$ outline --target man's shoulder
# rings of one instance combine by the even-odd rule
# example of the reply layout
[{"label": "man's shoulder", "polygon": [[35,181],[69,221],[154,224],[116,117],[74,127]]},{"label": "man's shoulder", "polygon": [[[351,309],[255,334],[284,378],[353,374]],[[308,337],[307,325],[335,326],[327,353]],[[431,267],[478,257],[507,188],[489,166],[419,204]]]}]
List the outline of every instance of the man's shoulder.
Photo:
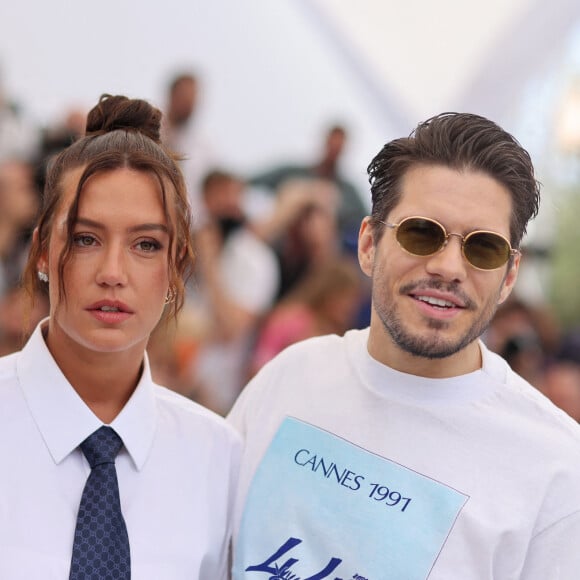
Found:
[{"label": "man's shoulder", "polygon": [[302,362],[306,364],[309,360],[314,363],[319,362],[328,356],[342,356],[350,347],[352,342],[362,339],[366,336],[362,330],[350,330],[345,335],[341,336],[334,334],[321,335],[305,339],[290,345],[268,364],[280,365],[292,362]]},{"label": "man's shoulder", "polygon": [[562,451],[567,450],[577,457],[580,466],[580,425],[538,389],[510,368],[508,364],[498,355],[492,353],[493,357],[498,357],[506,367],[505,383],[498,391],[498,397],[503,403],[507,415],[511,416],[514,424],[519,424],[524,431],[527,424],[529,434],[538,440],[538,446],[543,442],[552,450],[556,448]]},{"label": "man's shoulder", "polygon": [[256,400],[264,398],[279,401],[296,398],[299,393],[307,393],[314,397],[313,385],[317,385],[315,390],[320,396],[329,389],[334,389],[336,382],[346,378],[350,371],[353,347],[352,343],[364,339],[364,331],[350,330],[344,336],[334,335],[326,335],[305,339],[289,346],[264,365],[245,388],[244,398]]}]

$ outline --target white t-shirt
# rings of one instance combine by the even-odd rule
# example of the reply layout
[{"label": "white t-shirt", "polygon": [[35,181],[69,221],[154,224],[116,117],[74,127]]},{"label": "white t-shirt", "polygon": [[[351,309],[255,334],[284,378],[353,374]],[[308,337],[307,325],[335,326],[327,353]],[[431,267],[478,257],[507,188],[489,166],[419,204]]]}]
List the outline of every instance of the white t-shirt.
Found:
[{"label": "white t-shirt", "polygon": [[[152,382],[146,358],[142,377],[130,400],[111,424],[125,443],[116,460],[121,503],[130,541],[132,578],[139,580],[212,580],[226,578],[231,511],[239,461],[240,441],[236,433],[220,418],[189,400]],[[66,580],[69,573],[76,519],[82,492],[91,468],[77,445],[103,424],[76,394],[59,369],[46,346],[39,326],[21,352],[0,359],[0,456],[2,460],[0,475],[0,578],[7,580]]]},{"label": "white t-shirt", "polygon": [[428,379],[398,372],[374,360],[367,351],[368,330],[348,332],[344,338],[329,336],[308,340],[293,346],[269,363],[245,389],[228,418],[246,439],[234,525],[234,579],[267,580],[268,576],[284,578],[395,580],[576,580],[580,577],[580,427],[480,343],[484,363],[479,371],[448,379]]}]

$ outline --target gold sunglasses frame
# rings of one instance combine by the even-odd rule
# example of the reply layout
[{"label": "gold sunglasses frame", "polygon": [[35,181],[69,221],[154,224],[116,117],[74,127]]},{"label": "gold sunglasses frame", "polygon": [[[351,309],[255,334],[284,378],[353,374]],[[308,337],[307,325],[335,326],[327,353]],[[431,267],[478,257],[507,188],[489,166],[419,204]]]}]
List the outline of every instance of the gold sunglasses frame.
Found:
[{"label": "gold sunglasses frame", "polygon": [[[501,268],[507,264],[512,256],[514,257],[521,254],[520,250],[512,248],[510,241],[503,235],[490,230],[474,230],[465,235],[449,232],[441,223],[434,219],[421,216],[409,216],[396,223],[391,223],[381,220],[378,222],[394,230],[396,240],[400,248],[408,254],[417,257],[430,257],[442,251],[447,245],[451,236],[455,236],[461,239],[461,249],[463,257],[470,266],[477,270],[487,272],[497,270]],[[435,224],[440,227],[445,236],[444,241],[441,246],[435,251],[429,254],[415,254],[404,247],[399,240],[397,234],[398,228],[404,223],[414,219],[418,219]],[[492,268],[482,268],[477,266],[471,262],[465,253],[465,245],[468,239],[477,234],[490,234],[498,237],[505,241],[509,250],[509,255],[505,262],[499,266]]]}]

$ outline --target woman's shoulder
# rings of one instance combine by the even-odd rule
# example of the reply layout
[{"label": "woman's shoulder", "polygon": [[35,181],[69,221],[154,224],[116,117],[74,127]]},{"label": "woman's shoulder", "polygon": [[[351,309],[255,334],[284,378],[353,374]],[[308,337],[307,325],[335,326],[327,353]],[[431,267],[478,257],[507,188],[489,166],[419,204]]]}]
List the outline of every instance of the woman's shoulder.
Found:
[{"label": "woman's shoulder", "polygon": [[13,380],[16,376],[16,362],[20,354],[20,351],[0,356],[0,382],[8,381]]},{"label": "woman's shoulder", "polygon": [[239,441],[239,437],[236,431],[227,423],[223,417],[198,403],[166,387],[158,385],[154,385],[154,394],[159,412],[164,416],[170,416],[172,424],[186,428],[189,426],[196,429],[201,428],[222,436],[231,443],[236,445]]}]

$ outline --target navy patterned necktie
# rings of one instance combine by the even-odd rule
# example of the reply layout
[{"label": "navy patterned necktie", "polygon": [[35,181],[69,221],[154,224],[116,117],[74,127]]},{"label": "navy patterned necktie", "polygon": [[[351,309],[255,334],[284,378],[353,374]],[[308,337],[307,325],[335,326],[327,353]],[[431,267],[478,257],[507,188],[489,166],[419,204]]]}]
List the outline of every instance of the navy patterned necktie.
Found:
[{"label": "navy patterned necktie", "polygon": [[121,512],[118,484],[115,466],[115,458],[122,445],[122,440],[111,427],[103,426],[87,438],[80,446],[91,467],[91,472],[85,485],[81,499],[76,525],[70,574],[70,580],[130,580],[130,556],[129,541],[125,522]]}]

